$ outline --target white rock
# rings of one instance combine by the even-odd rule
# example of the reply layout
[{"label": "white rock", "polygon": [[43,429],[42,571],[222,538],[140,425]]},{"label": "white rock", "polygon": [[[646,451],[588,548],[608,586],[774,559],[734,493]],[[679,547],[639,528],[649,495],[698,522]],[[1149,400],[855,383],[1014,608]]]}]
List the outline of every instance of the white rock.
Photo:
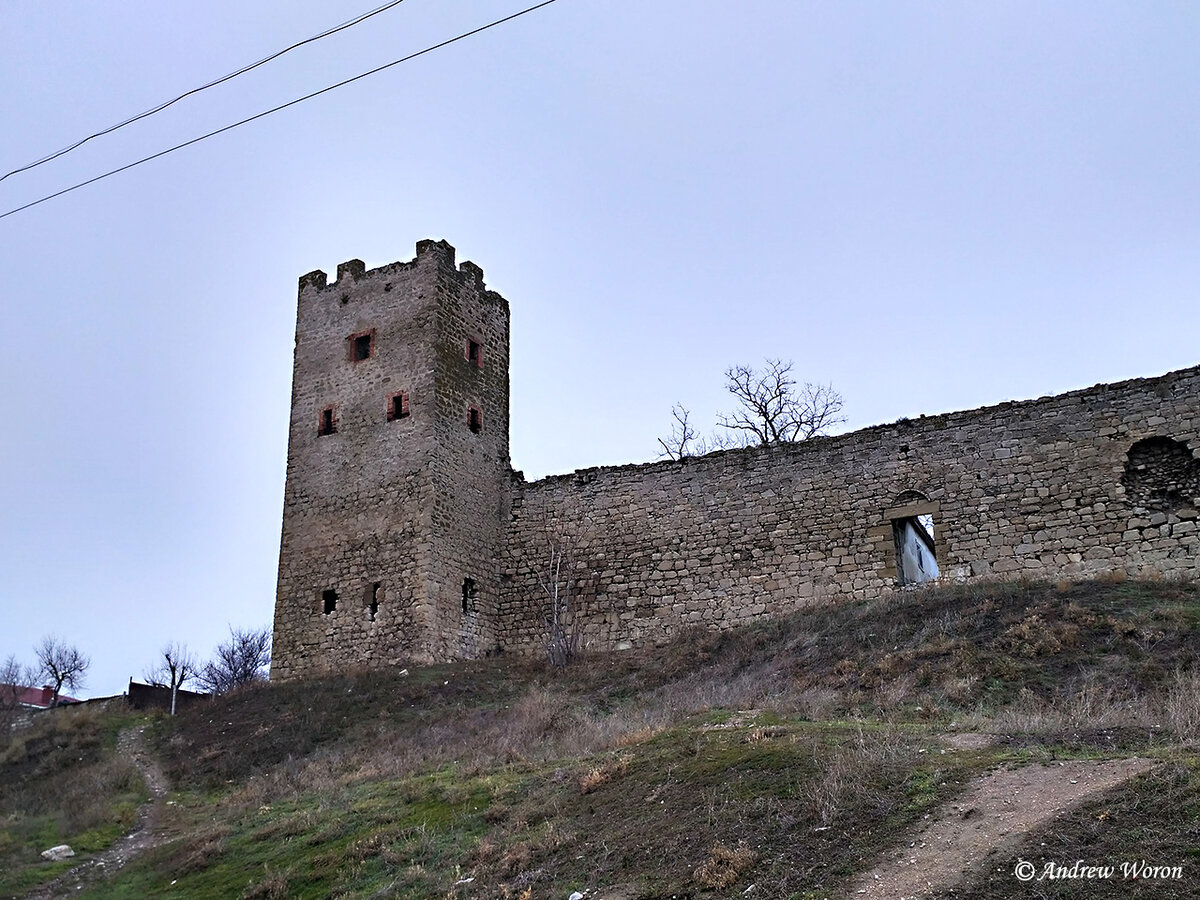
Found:
[{"label": "white rock", "polygon": [[576,891],[569,896],[568,900],[584,900],[585,896],[583,893]]},{"label": "white rock", "polygon": [[75,855],[75,853],[69,845],[63,844],[51,848],[42,852],[41,856],[52,861],[60,861]]}]

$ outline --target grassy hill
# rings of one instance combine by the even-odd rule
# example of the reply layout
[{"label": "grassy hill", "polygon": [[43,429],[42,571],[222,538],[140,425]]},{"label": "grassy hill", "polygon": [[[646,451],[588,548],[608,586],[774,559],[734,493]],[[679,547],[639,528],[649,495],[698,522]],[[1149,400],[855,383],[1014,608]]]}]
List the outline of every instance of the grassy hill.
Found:
[{"label": "grassy hill", "polygon": [[[498,659],[266,686],[197,705],[174,719],[155,717],[147,734],[173,789],[158,818],[163,843],[72,895],[90,897],[268,897],[562,898],[576,890],[611,900],[698,897],[817,898],[837,896],[911,825],[960,794],[972,778],[994,767],[1053,759],[1139,755],[1156,759],[1156,768],[1123,790],[1025,839],[1024,858],[1141,858],[1184,867],[1184,880],[1140,886],[1122,882],[1044,885],[1043,896],[1200,896],[1200,768],[1190,747],[1200,736],[1200,590],[1193,584],[1117,581],[976,585],[908,592],[869,603],[814,610],[724,633],[694,632],[667,646],[639,652],[588,656],[561,673],[535,660]],[[116,747],[116,735],[138,719],[126,712],[80,709],[47,715],[0,747],[0,897],[17,896],[68,867],[39,860],[37,852],[63,840],[92,853],[126,829],[145,790]],[[1005,861],[973,873],[956,897],[1029,897],[1031,889],[1003,871]],[[994,735],[986,746],[968,750],[950,737],[970,731]]]}]

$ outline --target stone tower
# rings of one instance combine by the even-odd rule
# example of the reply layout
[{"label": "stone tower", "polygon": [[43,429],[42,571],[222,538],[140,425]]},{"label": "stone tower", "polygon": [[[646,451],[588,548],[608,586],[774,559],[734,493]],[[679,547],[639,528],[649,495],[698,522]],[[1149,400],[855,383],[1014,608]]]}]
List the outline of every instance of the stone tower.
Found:
[{"label": "stone tower", "polygon": [[357,259],[339,265],[335,283],[319,270],[300,277],[287,473],[274,632],[273,681],[359,666],[377,667],[409,659],[424,661],[480,655],[495,645],[499,568],[509,501],[509,307],[499,294],[485,289],[482,269],[470,262],[455,266],[455,250],[447,242],[419,241],[415,259],[369,270]]}]

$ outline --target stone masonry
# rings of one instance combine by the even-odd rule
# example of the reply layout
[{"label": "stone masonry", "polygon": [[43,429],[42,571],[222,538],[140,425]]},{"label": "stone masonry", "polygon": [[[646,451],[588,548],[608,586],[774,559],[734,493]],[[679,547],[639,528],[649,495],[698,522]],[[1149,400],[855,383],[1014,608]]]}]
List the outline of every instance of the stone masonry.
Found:
[{"label": "stone masonry", "polygon": [[284,680],[331,668],[389,665],[407,660],[474,656],[497,644],[496,610],[499,593],[499,553],[508,516],[508,361],[509,308],[502,297],[484,288],[482,270],[467,261],[455,267],[455,250],[444,242],[421,241],[415,259],[367,271],[361,261],[343,262],[332,285],[319,270],[300,279],[288,461],[274,636],[273,677]]},{"label": "stone masonry", "polygon": [[[550,549],[561,553],[560,585],[570,588],[586,647],[611,650],[660,642],[689,626],[720,628],[818,603],[860,600],[901,589],[895,549],[898,525],[917,516],[932,522],[940,579],[1089,576],[1118,571],[1134,575],[1200,576],[1200,367],[1028,401],[899,422],[801,443],[723,451],[679,461],[589,469],[528,483],[508,466],[508,307],[470,262],[455,268],[453,247],[423,240],[415,260],[365,272],[362,262],[343,263],[332,285],[320,271],[301,278],[290,440],[272,677],[289,679],[336,668],[475,656],[495,650],[539,652],[545,644]],[[407,394],[403,417],[392,397]]]}]

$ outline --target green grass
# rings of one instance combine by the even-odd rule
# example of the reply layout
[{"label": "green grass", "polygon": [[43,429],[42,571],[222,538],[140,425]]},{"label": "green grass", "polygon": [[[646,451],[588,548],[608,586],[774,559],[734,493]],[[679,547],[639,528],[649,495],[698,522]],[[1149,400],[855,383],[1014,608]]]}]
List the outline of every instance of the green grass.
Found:
[{"label": "green grass", "polygon": [[304,898],[368,895],[390,885],[416,896],[432,896],[432,884],[464,857],[489,826],[485,818],[495,792],[504,788],[503,778],[461,779],[450,770],[399,781],[374,781],[326,791],[259,808],[232,808],[221,799],[178,795],[172,827],[180,836],[144,857],[117,878],[90,889],[88,897],[128,897],[142,894],[164,897],[199,897],[278,896]]},{"label": "green grass", "polygon": [[[386,897],[539,900],[586,888],[628,898],[737,897],[753,882],[756,898],[817,898],[839,893],[911,825],[954,797],[987,768],[1061,758],[1149,755],[1163,766],[1094,811],[1031,837],[1021,852],[1079,854],[1138,847],[1188,854],[1197,844],[1197,774],[1180,742],[1200,721],[1192,676],[1200,646],[1200,593],[1194,585],[1108,581],[1073,584],[994,584],[912,592],[868,603],[813,610],[727,632],[691,631],[669,646],[633,653],[590,656],[561,673],[534,660],[496,659],[394,672],[359,672],[294,684],[264,686],[193,706],[174,719],[157,718],[148,733],[175,788],[159,819],[166,842],[80,894],[86,897]],[[42,738],[0,759],[0,774],[48,787],[78,748],[96,764],[108,759],[120,719],[80,729],[70,751]],[[48,847],[64,822],[61,796],[0,831],[0,861]],[[105,793],[108,818],[71,833],[97,849],[112,841],[132,815],[136,794]],[[729,887],[708,891],[698,873],[707,860],[736,849],[749,861]],[[942,734],[967,729],[997,731],[998,743],[984,750],[948,751]],[[41,864],[4,874],[13,893],[55,871]],[[1017,896],[1011,883],[977,871],[978,897]]]},{"label": "green grass", "polygon": [[[138,805],[148,797],[143,780],[133,765],[115,755],[117,733],[138,719],[120,710],[115,712],[83,707],[61,709],[38,715],[29,728],[8,734],[0,749],[0,897],[14,896],[55,876],[111,845],[133,825]],[[40,851],[63,843],[71,845],[77,856],[57,864],[41,859]]]}]

